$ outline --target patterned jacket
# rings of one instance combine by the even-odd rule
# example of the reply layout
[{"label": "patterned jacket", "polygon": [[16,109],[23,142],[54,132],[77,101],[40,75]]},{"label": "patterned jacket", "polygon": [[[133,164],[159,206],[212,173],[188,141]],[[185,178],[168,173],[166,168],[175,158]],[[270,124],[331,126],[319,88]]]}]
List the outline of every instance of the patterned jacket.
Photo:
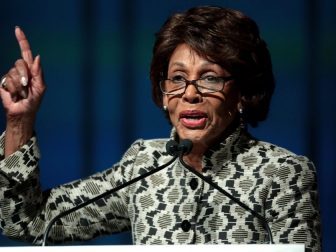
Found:
[{"label": "patterned jacket", "polygon": [[[50,233],[49,240],[55,242],[90,239],[100,235],[114,233],[132,229],[133,240],[134,244],[182,244],[209,243],[213,244],[224,243],[230,244],[243,243],[268,243],[268,236],[258,219],[228,198],[184,168],[178,160],[167,168],[127,187],[63,218],[54,225]],[[314,165],[307,158],[296,155],[284,149],[268,143],[255,140],[245,132],[240,130],[235,132],[224,141],[211,149],[203,157],[203,175],[243,202],[268,220],[275,243],[305,243],[307,251],[320,251],[320,223],[316,177]],[[38,167],[39,153],[35,136],[30,141],[18,151],[0,162],[0,225],[5,235],[12,238],[39,244],[48,222],[61,212],[102,193],[169,161],[172,157],[167,154],[165,146],[168,139],[138,140],[132,144],[119,162],[109,169],[84,179],[60,186],[43,193],[40,188]],[[0,139],[0,155],[3,155],[4,138]]]}]

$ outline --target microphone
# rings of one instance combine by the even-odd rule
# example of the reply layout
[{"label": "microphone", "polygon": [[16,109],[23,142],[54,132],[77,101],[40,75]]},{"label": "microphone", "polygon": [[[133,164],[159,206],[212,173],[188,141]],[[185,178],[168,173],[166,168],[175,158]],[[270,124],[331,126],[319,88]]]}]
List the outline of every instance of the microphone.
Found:
[{"label": "microphone", "polygon": [[166,149],[169,155],[174,156],[171,160],[164,164],[150,171],[122,184],[103,193],[80,204],[61,213],[54,217],[49,223],[44,233],[42,242],[42,246],[46,246],[46,242],[50,231],[53,225],[59,220],[63,217],[84,207],[100,199],[105,197],[126,187],[153,174],[165,168],[171,164],[180,156],[181,157],[191,150],[192,145],[189,144],[182,141],[179,145],[175,140],[169,140],[166,144]]},{"label": "microphone", "polygon": [[180,157],[183,157],[181,156],[186,155],[190,153],[192,149],[193,145],[192,141],[188,139],[185,139],[181,140],[178,146],[179,146],[180,152]]},{"label": "microphone", "polygon": [[[179,157],[181,164],[191,172],[200,178],[205,182],[216,189],[223,194],[240,206],[249,212],[261,222],[263,227],[267,233],[269,240],[269,244],[274,244],[272,233],[267,221],[265,217],[259,214],[259,213],[252,209],[244,203],[225,190],[197,171],[192,167],[185,162],[184,163],[183,156],[185,154],[180,154]],[[189,151],[185,153],[188,153],[190,152],[192,148],[192,141],[187,139],[183,140],[183,147],[179,145],[179,148],[184,150],[188,150]]]},{"label": "microphone", "polygon": [[169,140],[166,145],[166,149],[169,155],[176,156],[189,154],[192,149],[192,142],[188,139],[183,139],[185,140],[181,140],[179,144],[174,140]]}]

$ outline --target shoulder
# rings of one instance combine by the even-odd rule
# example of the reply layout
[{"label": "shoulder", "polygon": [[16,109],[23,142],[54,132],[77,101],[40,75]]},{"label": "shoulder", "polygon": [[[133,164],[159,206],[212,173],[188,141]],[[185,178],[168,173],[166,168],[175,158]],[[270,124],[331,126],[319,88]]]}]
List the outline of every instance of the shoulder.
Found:
[{"label": "shoulder", "polygon": [[239,146],[238,162],[245,166],[254,168],[260,171],[264,176],[268,177],[272,177],[278,175],[285,177],[291,176],[311,174],[308,176],[315,176],[315,167],[313,163],[310,159],[305,156],[297,154],[285,148],[279,146],[273,143],[268,142],[259,140],[250,135],[249,133],[245,132],[246,133],[241,135]]},{"label": "shoulder", "polygon": [[271,143],[263,141],[256,140],[254,145],[253,150],[259,153],[264,153],[265,156],[271,160],[275,160],[280,163],[293,163],[302,164],[311,163],[313,162],[306,157],[307,156],[299,155],[287,149]]},{"label": "shoulder", "polygon": [[281,180],[286,181],[286,180],[295,181],[301,179],[307,183],[313,183],[316,179],[316,169],[314,163],[310,159],[305,156],[297,154],[287,149],[268,142],[255,140],[254,146],[250,149],[253,153],[257,153],[258,155],[262,156],[265,164],[264,168],[265,168],[264,172],[273,177],[277,177]]},{"label": "shoulder", "polygon": [[167,138],[163,138],[159,139],[150,139],[146,140],[142,139],[138,139],[132,143],[126,152],[125,155],[133,155],[139,152],[149,152],[147,153],[158,152],[165,153],[166,151],[166,144],[169,139]]},{"label": "shoulder", "polygon": [[149,165],[150,166],[161,163],[161,160],[165,160],[168,155],[166,151],[166,144],[169,139],[167,138],[162,138],[158,139],[148,139],[150,140],[139,139],[132,143],[131,145],[125,153],[122,158],[123,162],[127,162],[131,160],[133,161],[135,166],[145,166]]},{"label": "shoulder", "polygon": [[162,163],[158,163],[158,160],[163,160],[162,156],[163,157],[167,157],[168,155],[165,150],[166,142],[170,139],[151,139],[150,140],[138,139],[133,142],[124,153],[119,161],[120,162],[115,163],[111,168],[106,170],[107,174],[112,174],[121,181],[124,179],[127,181],[147,171],[156,167]]},{"label": "shoulder", "polygon": [[261,158],[265,160],[269,160],[269,162],[275,162],[280,164],[292,160],[292,162],[300,163],[304,164],[305,163],[312,162],[305,156],[299,155],[285,148],[279,146],[275,144],[257,139],[247,132],[244,132],[241,136],[239,140],[239,144],[240,148],[239,149],[243,154],[245,156],[253,156]]}]

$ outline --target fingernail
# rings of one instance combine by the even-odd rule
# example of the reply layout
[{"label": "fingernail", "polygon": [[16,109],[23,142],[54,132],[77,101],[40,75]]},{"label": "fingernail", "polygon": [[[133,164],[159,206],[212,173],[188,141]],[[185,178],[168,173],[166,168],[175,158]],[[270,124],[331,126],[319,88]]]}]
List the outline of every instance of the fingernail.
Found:
[{"label": "fingernail", "polygon": [[15,104],[18,100],[17,95],[13,95],[12,98],[12,100]]},{"label": "fingernail", "polygon": [[28,82],[28,81],[23,75],[20,80],[20,82],[22,85],[23,86],[27,86]]},{"label": "fingernail", "polygon": [[21,90],[20,94],[22,98],[26,99],[28,96],[28,94],[26,90]]}]

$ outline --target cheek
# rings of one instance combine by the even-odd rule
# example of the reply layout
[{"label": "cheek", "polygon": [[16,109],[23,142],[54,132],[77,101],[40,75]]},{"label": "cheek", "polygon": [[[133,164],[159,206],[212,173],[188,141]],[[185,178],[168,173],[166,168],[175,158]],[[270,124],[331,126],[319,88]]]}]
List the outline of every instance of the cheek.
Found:
[{"label": "cheek", "polygon": [[162,102],[163,106],[168,106],[168,100],[166,95],[163,95]]},{"label": "cheek", "polygon": [[237,112],[237,107],[238,101],[235,99],[228,99],[216,104],[213,103],[212,106],[214,108],[213,111],[213,119],[215,123],[224,124],[228,125],[229,124],[231,123],[235,116]]},{"label": "cheek", "polygon": [[225,114],[230,114],[232,115],[236,113],[238,108],[238,106],[240,99],[240,95],[237,89],[230,89],[226,91],[224,94],[224,100],[222,109]]}]

